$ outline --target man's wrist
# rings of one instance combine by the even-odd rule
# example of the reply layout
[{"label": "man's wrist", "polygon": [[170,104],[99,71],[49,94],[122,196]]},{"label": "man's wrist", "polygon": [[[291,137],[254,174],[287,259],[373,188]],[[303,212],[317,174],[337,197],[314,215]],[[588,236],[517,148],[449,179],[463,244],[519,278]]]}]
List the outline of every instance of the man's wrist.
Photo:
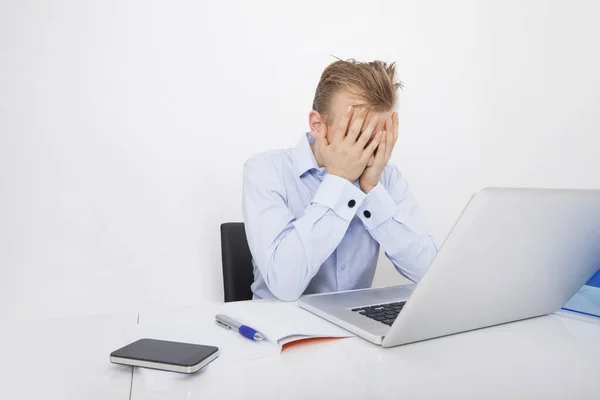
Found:
[{"label": "man's wrist", "polygon": [[393,217],[397,209],[397,205],[385,187],[380,182],[365,196],[365,200],[361,205],[357,213],[357,215],[362,221],[366,228],[371,232],[386,221]]},{"label": "man's wrist", "polygon": [[358,209],[363,202],[366,196],[359,188],[345,179],[338,176],[328,173],[324,178],[313,198],[312,203],[320,204],[332,210],[345,221],[350,222],[355,215]]},{"label": "man's wrist", "polygon": [[360,186],[362,191],[367,194],[377,186],[375,183],[375,185],[368,183],[359,182]]},{"label": "man's wrist", "polygon": [[327,173],[331,175],[334,175],[341,178],[346,180],[351,183],[354,183],[354,181],[349,178],[344,174],[336,171],[334,169],[333,171],[327,170]]}]

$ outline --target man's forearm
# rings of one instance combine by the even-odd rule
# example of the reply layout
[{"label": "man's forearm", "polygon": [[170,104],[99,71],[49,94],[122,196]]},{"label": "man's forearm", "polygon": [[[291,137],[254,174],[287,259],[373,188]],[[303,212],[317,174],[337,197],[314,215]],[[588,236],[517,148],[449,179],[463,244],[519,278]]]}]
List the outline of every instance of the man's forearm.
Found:
[{"label": "man's forearm", "polygon": [[411,227],[393,218],[384,223],[370,233],[380,244],[398,272],[414,282],[418,282],[424,275],[438,251],[436,244],[432,236],[427,233],[421,233],[411,230]]},{"label": "man's forearm", "polygon": [[247,223],[249,244],[256,264],[270,291],[277,297],[283,300],[294,301],[301,295],[327,258],[333,253],[343,238],[350,224],[365,197],[364,193],[345,179],[331,175],[327,175],[315,195],[311,204],[302,217],[295,219],[290,216],[288,210],[273,206],[251,203],[244,212]]},{"label": "man's forearm", "polygon": [[335,214],[332,210],[320,205],[311,205],[304,216],[288,226],[277,241],[273,243],[264,262],[262,270],[263,278],[269,289],[277,298],[287,301],[294,301],[301,295],[327,258],[335,251],[348,229],[349,223]]},{"label": "man's forearm", "polygon": [[434,240],[427,230],[422,217],[418,211],[416,203],[410,194],[406,193],[396,202],[380,184],[369,193],[358,214],[371,235],[381,246],[398,271],[403,275],[415,282],[419,281],[426,271],[438,250]]}]

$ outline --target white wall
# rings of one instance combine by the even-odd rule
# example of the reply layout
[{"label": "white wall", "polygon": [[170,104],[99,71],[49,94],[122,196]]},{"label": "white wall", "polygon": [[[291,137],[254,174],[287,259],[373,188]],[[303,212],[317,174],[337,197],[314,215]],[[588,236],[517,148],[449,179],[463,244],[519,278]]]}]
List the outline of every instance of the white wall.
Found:
[{"label": "white wall", "polygon": [[480,58],[482,75],[481,134],[481,158],[486,184],[501,185],[578,188],[600,188],[600,55],[598,51],[600,34],[597,18],[600,13],[600,3],[592,1],[545,1],[525,2],[511,1],[509,7],[503,2],[489,2],[486,20],[480,19],[482,29]]},{"label": "white wall", "polygon": [[[600,29],[593,18],[600,11],[595,2],[573,1],[462,1],[298,2],[234,1],[230,2],[30,0],[0,3],[0,301],[0,317],[33,318],[129,310],[160,304],[180,305],[222,298],[219,223],[241,219],[241,170],[243,161],[253,153],[267,149],[293,146],[307,127],[306,119],[321,70],[336,57],[396,61],[405,87],[400,103],[401,135],[394,158],[409,181],[437,240],[441,242],[472,192],[486,184],[586,187],[600,187],[598,152],[600,80],[596,42]],[[390,284],[401,281],[388,262],[381,264],[374,284]]]}]

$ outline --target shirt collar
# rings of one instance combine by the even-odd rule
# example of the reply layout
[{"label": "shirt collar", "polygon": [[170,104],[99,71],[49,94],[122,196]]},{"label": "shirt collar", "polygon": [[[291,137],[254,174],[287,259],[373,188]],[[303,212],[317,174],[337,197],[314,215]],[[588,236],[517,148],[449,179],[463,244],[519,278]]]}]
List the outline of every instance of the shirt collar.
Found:
[{"label": "shirt collar", "polygon": [[325,169],[319,167],[312,150],[311,146],[315,141],[315,139],[310,132],[304,134],[298,143],[292,150],[292,160],[298,176],[300,177],[312,169],[323,170]]}]

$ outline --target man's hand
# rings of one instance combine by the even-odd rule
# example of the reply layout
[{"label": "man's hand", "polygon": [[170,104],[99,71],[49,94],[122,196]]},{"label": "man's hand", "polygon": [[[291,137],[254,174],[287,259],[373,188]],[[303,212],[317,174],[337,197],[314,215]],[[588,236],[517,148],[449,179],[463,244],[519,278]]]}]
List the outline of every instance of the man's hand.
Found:
[{"label": "man's hand", "polygon": [[361,131],[367,113],[365,108],[355,112],[351,105],[343,116],[333,124],[332,131],[328,133],[327,125],[324,125],[323,132],[316,138],[323,163],[328,173],[339,176],[353,183],[361,176],[370,158],[380,143],[382,136],[381,132],[376,135],[368,146],[366,146],[377,124],[377,117],[371,118],[365,130]]},{"label": "man's hand", "polygon": [[364,172],[360,175],[359,182],[362,191],[368,193],[377,185],[382,172],[389,160],[398,137],[398,117],[397,112],[394,112],[391,117],[386,120],[384,136],[378,146],[372,165],[365,168]]}]

